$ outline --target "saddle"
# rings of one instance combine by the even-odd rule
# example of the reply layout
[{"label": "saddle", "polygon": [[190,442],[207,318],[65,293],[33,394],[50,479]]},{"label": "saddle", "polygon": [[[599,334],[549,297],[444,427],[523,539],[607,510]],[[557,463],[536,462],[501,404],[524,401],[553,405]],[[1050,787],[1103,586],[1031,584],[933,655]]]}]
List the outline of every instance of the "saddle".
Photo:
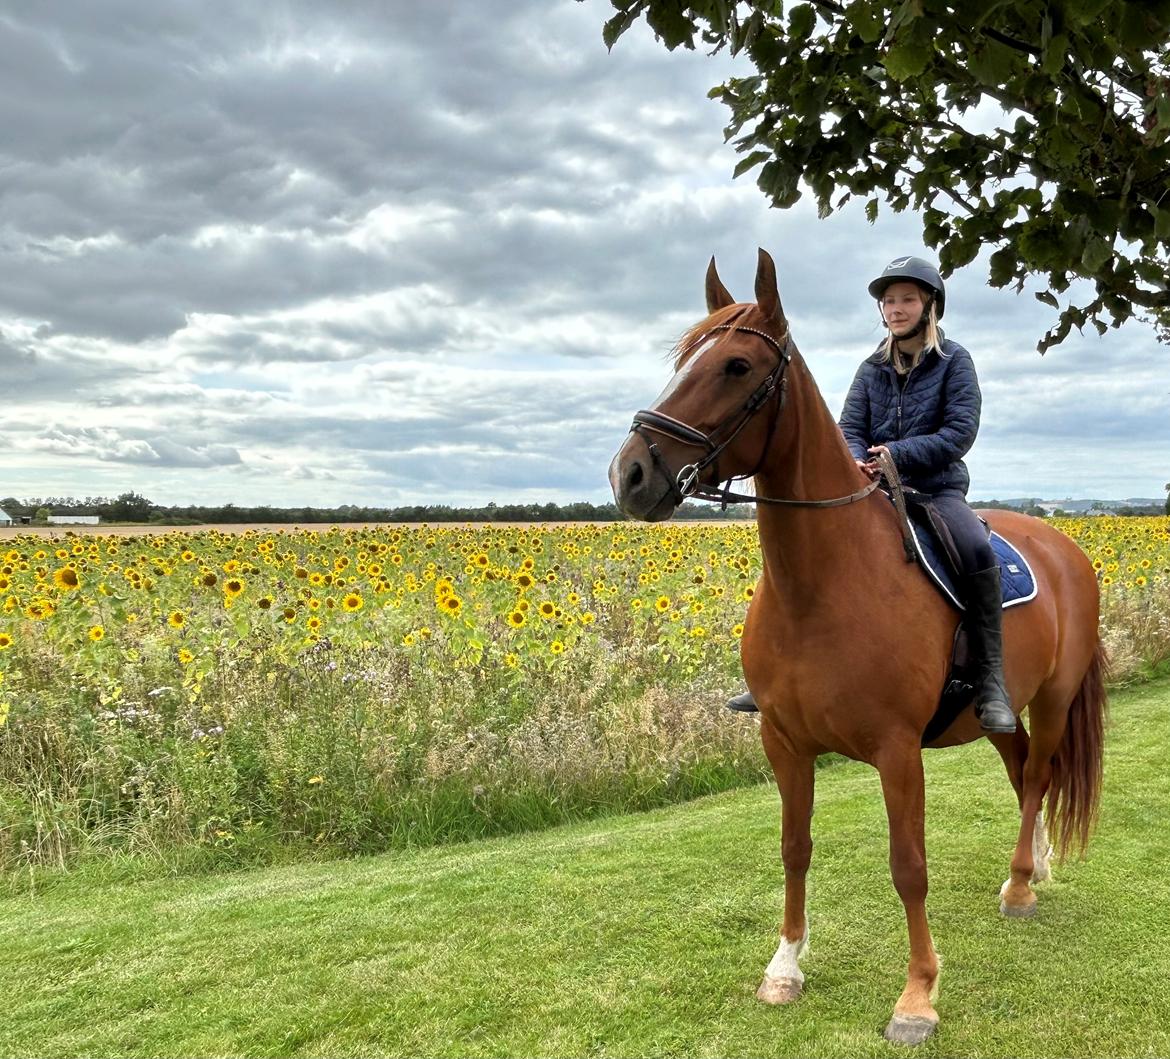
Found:
[{"label": "saddle", "polygon": [[[917,562],[932,583],[956,610],[964,611],[962,564],[949,528],[935,510],[930,495],[902,486],[901,491],[905,516],[900,510],[907,561]],[[972,701],[976,679],[976,663],[972,658],[964,625],[960,621],[953,639],[950,668],[936,711],[923,733],[921,743],[925,746],[939,737]],[[989,534],[989,540],[1000,567],[1004,609],[1025,603],[1036,597],[1038,590],[1035,576],[1025,558],[1010,542],[989,528],[985,520],[981,519]]]}]

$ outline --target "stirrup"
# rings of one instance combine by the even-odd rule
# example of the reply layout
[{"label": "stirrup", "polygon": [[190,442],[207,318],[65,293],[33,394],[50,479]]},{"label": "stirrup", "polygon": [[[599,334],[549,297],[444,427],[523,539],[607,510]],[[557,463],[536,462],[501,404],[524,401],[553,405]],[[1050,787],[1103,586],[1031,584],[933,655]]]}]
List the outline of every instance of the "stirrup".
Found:
[{"label": "stirrup", "polygon": [[732,711],[748,713],[758,712],[758,707],[750,691],[747,691],[730,699],[726,704],[726,708]]}]

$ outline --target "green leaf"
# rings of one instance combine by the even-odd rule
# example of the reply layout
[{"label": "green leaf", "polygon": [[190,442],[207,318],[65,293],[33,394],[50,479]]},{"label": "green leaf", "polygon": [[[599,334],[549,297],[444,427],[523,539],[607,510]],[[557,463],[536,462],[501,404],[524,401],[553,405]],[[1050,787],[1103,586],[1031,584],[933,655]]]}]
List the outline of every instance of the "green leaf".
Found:
[{"label": "green leaf", "polygon": [[846,12],[848,19],[854,30],[864,43],[870,44],[879,40],[883,33],[884,25],[881,15],[875,4],[867,2],[857,2],[850,4]]},{"label": "green leaf", "polygon": [[887,72],[897,81],[902,82],[922,74],[929,64],[932,54],[930,48],[921,46],[911,35],[894,43],[887,53],[883,61]]},{"label": "green leaf", "polygon": [[816,22],[816,15],[812,3],[802,3],[792,8],[789,17],[789,36],[795,40],[806,40],[811,36]]},{"label": "green leaf", "polygon": [[619,13],[605,22],[602,32],[603,41],[608,50],[612,50],[615,43],[634,22],[643,5],[639,4]]},{"label": "green leaf", "polygon": [[1010,48],[991,39],[984,39],[967,54],[967,67],[971,73],[980,83],[990,86],[1001,86],[1011,78],[1017,63],[1016,55]]},{"label": "green leaf", "polygon": [[1088,274],[1093,275],[1113,256],[1112,248],[1106,240],[1099,236],[1093,236],[1086,244],[1082,259],[1082,264]]},{"label": "green leaf", "polygon": [[865,209],[866,217],[870,224],[875,223],[878,215],[879,204],[877,199],[870,199],[866,204]]},{"label": "green leaf", "polygon": [[1054,308],[1059,308],[1059,303],[1056,297],[1049,291],[1043,291],[1041,292],[1035,292],[1035,298],[1040,301]]},{"label": "green leaf", "polygon": [[1041,62],[1041,69],[1047,74],[1054,76],[1060,72],[1066,60],[1069,43],[1068,35],[1062,33],[1054,35],[1043,50]]},{"label": "green leaf", "polygon": [[767,151],[754,151],[736,163],[733,172],[733,178],[737,178],[756,166],[767,162],[772,156],[771,152]]}]

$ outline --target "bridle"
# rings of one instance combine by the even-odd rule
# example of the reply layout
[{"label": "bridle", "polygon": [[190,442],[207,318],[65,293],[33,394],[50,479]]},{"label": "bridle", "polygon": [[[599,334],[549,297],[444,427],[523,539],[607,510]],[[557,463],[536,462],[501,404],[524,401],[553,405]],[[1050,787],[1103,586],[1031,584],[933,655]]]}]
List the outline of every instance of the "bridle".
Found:
[{"label": "bridle", "polygon": [[[761,467],[769,449],[787,396],[786,372],[792,358],[790,331],[786,329],[782,343],[764,331],[742,325],[723,324],[714,326],[700,338],[699,343],[714,331],[745,332],[761,337],[778,356],[778,363],[739,408],[727,416],[708,435],[667,414],[652,410],[640,410],[635,413],[630,431],[639,435],[646,442],[652,460],[670,485],[670,492],[677,506],[689,497],[719,502],[726,508],[728,501],[811,507],[832,507],[855,503],[872,493],[879,485],[877,479],[848,496],[822,500],[784,499],[731,492],[732,481],[754,477]],[[719,457],[763,407],[774,399],[767,437],[756,464],[750,472],[727,479],[722,488],[701,483],[700,476],[710,467],[714,468],[716,482],[722,481],[717,470]],[[655,432],[691,446],[706,448],[706,455],[673,474],[648,432]]]}]

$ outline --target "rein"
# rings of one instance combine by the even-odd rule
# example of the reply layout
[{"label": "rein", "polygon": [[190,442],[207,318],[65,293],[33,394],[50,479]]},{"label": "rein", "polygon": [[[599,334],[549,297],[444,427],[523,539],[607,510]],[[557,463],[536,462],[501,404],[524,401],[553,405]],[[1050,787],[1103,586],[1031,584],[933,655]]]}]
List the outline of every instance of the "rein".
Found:
[{"label": "rein", "polygon": [[[641,410],[635,413],[630,430],[643,438],[655,465],[669,482],[675,503],[680,505],[687,497],[718,502],[725,508],[730,501],[791,506],[826,508],[852,504],[866,497],[879,486],[876,480],[848,496],[817,500],[776,498],[738,493],[731,490],[732,481],[754,477],[766,457],[787,397],[786,371],[792,359],[790,332],[786,330],[782,344],[762,330],[731,324],[713,326],[712,331],[747,332],[762,338],[778,354],[778,363],[740,408],[718,424],[708,435],[679,420],[655,410]],[[721,481],[718,471],[718,458],[772,397],[776,397],[768,432],[760,457],[752,471],[727,480],[722,488],[700,482],[700,476],[709,466],[714,468],[716,481]],[[655,432],[687,445],[704,448],[708,451],[702,458],[672,473],[658,447],[646,432]],[[729,432],[721,441],[715,439],[734,422]]]}]

